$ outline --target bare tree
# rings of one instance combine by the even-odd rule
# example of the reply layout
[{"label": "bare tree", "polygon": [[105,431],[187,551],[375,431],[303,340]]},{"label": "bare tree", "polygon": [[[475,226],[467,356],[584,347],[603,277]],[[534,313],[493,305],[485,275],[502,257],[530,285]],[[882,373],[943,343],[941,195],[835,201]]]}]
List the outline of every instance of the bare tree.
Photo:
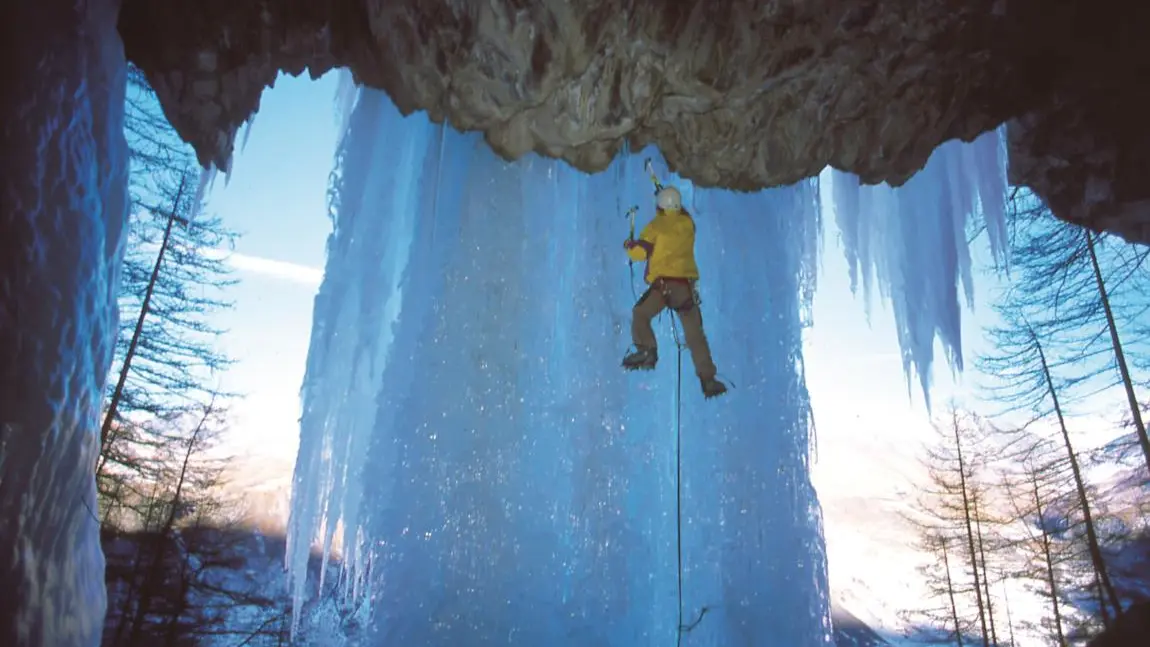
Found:
[{"label": "bare tree", "polygon": [[290,601],[285,587],[272,586],[281,577],[282,551],[265,554],[263,537],[229,518],[235,503],[221,496],[226,455],[220,453],[215,443],[225,429],[227,411],[208,405],[197,420],[191,420],[182,431],[182,445],[165,460],[167,473],[157,476],[153,493],[147,503],[148,516],[129,533],[106,529],[106,543],[115,549],[108,552],[109,614],[104,643],[105,647],[138,647],[154,645],[197,645],[226,638],[233,642],[251,645],[287,644]]},{"label": "bare tree", "polygon": [[971,488],[969,479],[973,476],[963,452],[963,430],[960,424],[959,412],[953,409],[950,413],[951,422],[950,433],[954,441],[953,447],[955,467],[958,478],[958,491],[962,504],[962,523],[969,552],[975,596],[978,608],[984,647],[990,644],[990,636],[987,631],[988,620],[992,626],[990,602],[984,595],[984,589],[980,582],[985,580],[985,573],[981,572],[981,566],[975,540],[974,523],[975,514],[973,502],[976,496]]},{"label": "bare tree", "polygon": [[198,645],[206,635],[252,631],[243,625],[225,626],[220,619],[253,594],[249,591],[218,591],[218,564],[229,563],[226,546],[205,538],[218,536],[207,530],[221,519],[221,462],[215,442],[225,426],[227,404],[235,395],[219,388],[219,375],[232,361],[219,350],[218,339],[223,332],[212,324],[212,315],[231,306],[225,291],[234,284],[227,258],[235,237],[218,218],[202,212],[197,187],[198,167],[189,149],[168,126],[151,91],[134,69],[127,104],[126,133],[132,155],[130,182],[132,206],[120,299],[122,324],[101,432],[101,450],[96,469],[107,567],[109,606],[104,645]]},{"label": "bare tree", "polygon": [[980,505],[983,492],[977,488],[970,488],[970,517],[973,523],[975,544],[977,548],[976,561],[982,573],[983,596],[985,601],[986,615],[990,631],[990,642],[995,645],[999,644],[995,619],[995,603],[991,591],[991,572],[987,562],[987,541],[984,535],[983,529],[985,522],[984,513]]},{"label": "bare tree", "polygon": [[136,322],[128,339],[118,378],[112,390],[101,428],[101,467],[106,461],[106,446],[116,438],[113,432],[113,423],[118,417],[120,404],[136,352],[144,329],[144,325],[151,308],[151,300],[158,282],[165,254],[168,248],[173,227],[177,222],[187,227],[189,222],[177,213],[184,199],[187,188],[186,177],[180,184],[175,195],[152,270],[150,277],[145,285],[141,304]]},{"label": "bare tree", "polygon": [[1073,368],[1073,384],[1065,384],[1064,399],[1070,400],[1076,386],[1089,396],[1115,386],[1123,390],[1134,443],[1141,448],[1146,470],[1150,475],[1150,445],[1137,393],[1139,384],[1128,357],[1132,353],[1150,357],[1150,330],[1142,322],[1150,309],[1146,268],[1147,250],[1134,248],[1123,240],[1102,236],[1051,217],[1046,206],[1037,198],[1027,193],[1011,201],[1011,218],[1013,222],[1012,259],[1015,264],[1011,290],[1008,299],[1011,308],[1020,311],[1052,356],[1065,357]]},{"label": "bare tree", "polygon": [[1049,602],[1048,628],[1058,647],[1065,647],[1067,643],[1061,598],[1063,594],[1062,578],[1060,574],[1067,559],[1067,551],[1054,537],[1048,501],[1052,498],[1064,498],[1065,493],[1058,489],[1065,482],[1049,458],[1058,448],[1041,437],[1028,435],[1029,444],[1003,478],[1003,487],[1014,513],[1014,527],[1021,529],[1023,535],[1011,545],[1020,553],[1021,565],[1013,570],[1012,577],[1032,580],[1040,583],[1037,592]]},{"label": "bare tree", "polygon": [[994,634],[993,604],[988,583],[987,549],[980,526],[978,502],[983,495],[983,486],[975,476],[977,451],[974,447],[978,420],[953,408],[946,421],[935,424],[937,438],[925,449],[923,461],[929,481],[916,502],[914,514],[907,517],[918,530],[920,547],[936,556],[938,561],[923,571],[933,598],[946,600],[945,604],[923,613],[934,625],[952,624],[957,641],[965,630],[974,629],[984,647],[997,643]]},{"label": "bare tree", "polygon": [[[119,602],[114,628],[105,644],[137,646],[157,643],[164,619],[181,613],[188,589],[186,580],[180,577],[184,555],[179,525],[200,504],[210,503],[211,485],[220,469],[208,455],[221,433],[224,413],[213,401],[206,404],[196,418],[173,421],[170,444],[161,449],[168,455],[157,458],[161,466],[148,485],[150,497],[140,505],[146,512],[129,534],[109,532],[116,538],[126,538],[132,549],[122,553],[124,561],[109,569],[110,584],[117,578],[122,586],[111,588]],[[109,556],[109,563],[116,561],[114,556]]]},{"label": "bare tree", "polygon": [[999,377],[1000,382],[991,389],[996,398],[1007,405],[1008,410],[1028,410],[1036,420],[1048,419],[1053,422],[1060,438],[1072,476],[1083,520],[1090,558],[1102,595],[1101,613],[1104,624],[1109,625],[1113,614],[1120,612],[1121,606],[1110,579],[1093,518],[1087,486],[1070,433],[1061,400],[1061,392],[1074,382],[1061,380],[1054,375],[1057,365],[1048,359],[1042,342],[1017,305],[1008,299],[997,307],[1003,324],[989,331],[997,351],[980,359],[983,372]]},{"label": "bare tree", "polygon": [[968,590],[955,580],[955,566],[952,562],[956,543],[947,530],[930,523],[919,524],[919,535],[917,546],[936,560],[922,565],[919,570],[927,586],[929,598],[934,604],[914,610],[912,622],[924,622],[932,628],[942,630],[937,638],[939,642],[961,646],[965,645],[965,636],[969,623],[964,620],[965,609],[960,613],[959,600]]},{"label": "bare tree", "polygon": [[1127,400],[1132,424],[1146,464],[1148,474],[1150,474],[1150,440],[1141,413],[1141,406],[1135,392],[1134,382],[1127,362],[1126,355],[1120,336],[1114,310],[1099,261],[1096,240],[1097,235],[1085,228],[1082,234],[1085,239],[1098,293],[1098,300],[1103,312],[1116,365]]},{"label": "bare tree", "polygon": [[120,290],[121,327],[101,432],[101,451],[97,462],[96,475],[102,519],[106,525],[122,512],[125,501],[146,502],[148,493],[139,489],[160,466],[155,459],[170,440],[164,436],[170,421],[198,408],[218,393],[218,373],[230,366],[230,359],[219,350],[218,339],[223,332],[211,324],[212,315],[232,305],[223,295],[235,283],[226,256],[235,236],[223,226],[219,218],[200,213],[193,221],[192,216],[200,207],[197,191],[197,167],[190,150],[167,125],[150,89],[133,72],[127,107],[126,133],[132,155],[131,178],[132,209]]}]

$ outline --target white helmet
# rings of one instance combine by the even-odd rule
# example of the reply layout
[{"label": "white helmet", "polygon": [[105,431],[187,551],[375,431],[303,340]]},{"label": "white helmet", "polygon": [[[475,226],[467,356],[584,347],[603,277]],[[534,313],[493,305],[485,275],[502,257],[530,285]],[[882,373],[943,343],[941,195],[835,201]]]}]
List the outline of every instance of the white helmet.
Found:
[{"label": "white helmet", "polygon": [[681,209],[681,196],[679,191],[675,187],[667,186],[660,190],[657,194],[656,199],[658,208],[665,211],[677,211]]}]

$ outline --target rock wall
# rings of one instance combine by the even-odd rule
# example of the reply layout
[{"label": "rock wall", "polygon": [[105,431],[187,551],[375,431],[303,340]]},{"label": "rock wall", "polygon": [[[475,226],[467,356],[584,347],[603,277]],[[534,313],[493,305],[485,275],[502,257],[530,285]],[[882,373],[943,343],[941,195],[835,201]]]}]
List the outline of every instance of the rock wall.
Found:
[{"label": "rock wall", "polygon": [[657,144],[676,171],[705,186],[751,189],[786,184],[816,174],[827,165],[858,174],[864,181],[900,184],[923,165],[936,145],[953,137],[967,140],[1012,118],[1012,179],[1046,196],[1059,216],[1150,241],[1148,227],[1128,223],[1146,213],[1140,171],[1149,166],[1150,126],[1097,111],[1105,106],[1129,104],[1144,91],[1128,76],[1145,68],[1149,46],[1134,36],[1150,27],[1150,10],[1101,0],[971,0],[961,3],[938,0],[748,0],[641,3],[624,0],[490,0],[255,0],[238,4],[227,0],[126,0],[120,24],[129,58],[147,73],[179,133],[196,146],[201,162],[226,169],[237,127],[257,109],[260,95],[280,71],[317,76],[337,66],[348,66],[360,82],[385,90],[405,112],[422,109],[460,129],[481,129],[494,150],[511,159],[532,151],[564,159],[584,171],[601,171],[625,145]]}]

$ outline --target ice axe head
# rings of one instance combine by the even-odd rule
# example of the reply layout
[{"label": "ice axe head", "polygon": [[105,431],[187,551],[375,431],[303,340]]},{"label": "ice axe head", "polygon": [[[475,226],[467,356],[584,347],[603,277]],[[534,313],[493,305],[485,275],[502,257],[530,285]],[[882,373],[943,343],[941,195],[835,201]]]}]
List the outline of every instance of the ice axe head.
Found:
[{"label": "ice axe head", "polygon": [[663,188],[657,177],[654,171],[653,164],[650,158],[645,159],[645,169],[654,185],[656,194]]}]

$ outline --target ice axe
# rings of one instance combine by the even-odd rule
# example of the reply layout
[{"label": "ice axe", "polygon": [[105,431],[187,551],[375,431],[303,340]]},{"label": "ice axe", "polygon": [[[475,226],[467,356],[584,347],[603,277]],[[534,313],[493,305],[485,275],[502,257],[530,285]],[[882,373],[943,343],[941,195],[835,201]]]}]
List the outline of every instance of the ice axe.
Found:
[{"label": "ice axe", "polygon": [[639,209],[639,205],[635,205],[628,209],[625,213],[625,217],[628,217],[630,221],[630,231],[629,240],[633,240],[635,235],[635,218],[636,214]]},{"label": "ice axe", "polygon": [[654,185],[656,194],[663,188],[654,171],[653,164],[650,157],[645,160],[645,169]]},{"label": "ice axe", "polygon": [[[625,217],[629,218],[630,224],[630,231],[628,241],[635,241],[635,216],[639,209],[639,205],[634,205],[625,212]],[[629,258],[628,263],[631,280],[630,282],[633,295],[638,302],[638,296],[635,289],[634,282],[634,261]]]}]

